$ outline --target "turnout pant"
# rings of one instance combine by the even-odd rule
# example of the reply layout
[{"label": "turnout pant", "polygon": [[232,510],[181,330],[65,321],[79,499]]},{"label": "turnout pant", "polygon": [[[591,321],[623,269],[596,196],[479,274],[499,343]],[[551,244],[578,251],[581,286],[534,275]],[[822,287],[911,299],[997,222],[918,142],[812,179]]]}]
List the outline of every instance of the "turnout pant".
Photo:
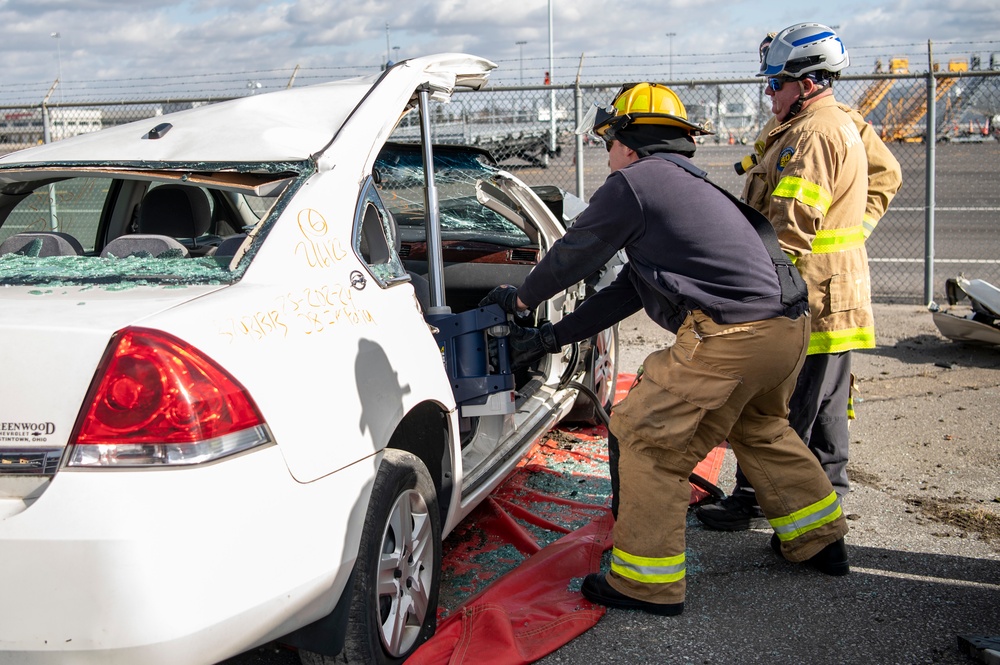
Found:
[{"label": "turnout pant", "polygon": [[792,320],[784,317],[732,325],[720,325],[696,310],[686,318],[672,347],[653,353],[645,360],[642,380],[614,410],[610,427],[619,440],[620,495],[609,584],[628,596],[653,603],[680,603],[685,596],[685,525],[690,492],[688,478],[695,465],[726,438],[755,488],[760,506],[781,540],[783,554],[789,561],[804,561],[847,533],[848,528],[832,486],[817,461],[788,424],[788,401],[807,350],[810,328],[808,315]]},{"label": "turnout pant", "polygon": [[[849,450],[849,421],[848,416],[851,393],[851,351],[841,353],[808,355],[799,374],[795,389],[790,400],[790,424],[803,441],[818,459],[839,497],[844,497],[849,491],[847,469]],[[748,495],[753,493],[752,484],[737,465],[735,495]]]}]

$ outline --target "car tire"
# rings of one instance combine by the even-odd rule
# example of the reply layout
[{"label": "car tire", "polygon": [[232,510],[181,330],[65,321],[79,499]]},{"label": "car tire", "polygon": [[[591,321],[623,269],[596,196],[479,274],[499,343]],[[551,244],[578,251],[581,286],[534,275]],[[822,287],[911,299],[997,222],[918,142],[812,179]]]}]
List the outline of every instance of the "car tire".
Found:
[{"label": "car tire", "polygon": [[587,370],[581,384],[595,394],[599,401],[599,406],[590,395],[582,393],[577,396],[567,421],[586,423],[592,425],[605,424],[605,416],[609,413],[615,396],[618,368],[618,325],[602,331],[588,340],[585,361]]},{"label": "car tire", "polygon": [[435,633],[442,551],[441,520],[434,484],[424,464],[416,456],[404,451],[387,449],[372,488],[371,501],[363,529],[358,556],[354,571],[354,589],[343,653],[334,658],[300,652],[300,660],[307,665],[351,663],[400,664]]}]

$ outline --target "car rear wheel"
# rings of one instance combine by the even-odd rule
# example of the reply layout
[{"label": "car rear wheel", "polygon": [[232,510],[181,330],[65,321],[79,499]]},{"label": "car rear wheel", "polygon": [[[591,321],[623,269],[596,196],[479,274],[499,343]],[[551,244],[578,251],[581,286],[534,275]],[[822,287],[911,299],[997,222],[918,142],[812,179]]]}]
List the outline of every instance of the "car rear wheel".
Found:
[{"label": "car rear wheel", "polygon": [[317,658],[317,654],[302,654],[302,661],[311,665],[323,663],[367,663],[388,664],[401,663],[435,632],[441,562],[441,523],[434,484],[426,468],[419,458],[407,452],[389,449],[385,453],[373,486],[371,502],[363,529],[357,562],[354,571],[354,591],[343,653],[335,658]]}]

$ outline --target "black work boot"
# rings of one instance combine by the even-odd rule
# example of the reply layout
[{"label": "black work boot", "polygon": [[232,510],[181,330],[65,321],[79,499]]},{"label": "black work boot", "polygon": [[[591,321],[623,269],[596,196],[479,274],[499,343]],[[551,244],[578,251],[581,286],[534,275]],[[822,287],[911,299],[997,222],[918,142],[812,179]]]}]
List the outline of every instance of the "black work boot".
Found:
[{"label": "black work boot", "polygon": [[706,527],[713,530],[728,531],[741,531],[753,528],[765,528],[769,526],[760,507],[756,502],[753,496],[731,495],[719,502],[698,507],[695,512],[697,519]]},{"label": "black work boot", "polygon": [[[845,541],[843,537],[826,546],[815,555],[803,563],[827,575],[834,576],[841,576],[846,575],[850,572],[849,563]],[[771,538],[770,545],[775,553],[783,558],[780,540],[776,532]]]},{"label": "black work boot", "polygon": [[604,574],[600,573],[592,573],[585,576],[581,589],[582,593],[588,600],[611,608],[640,610],[649,613],[664,616],[673,616],[680,615],[683,611],[684,603],[660,604],[643,601],[626,596],[615,589],[608,583]]}]

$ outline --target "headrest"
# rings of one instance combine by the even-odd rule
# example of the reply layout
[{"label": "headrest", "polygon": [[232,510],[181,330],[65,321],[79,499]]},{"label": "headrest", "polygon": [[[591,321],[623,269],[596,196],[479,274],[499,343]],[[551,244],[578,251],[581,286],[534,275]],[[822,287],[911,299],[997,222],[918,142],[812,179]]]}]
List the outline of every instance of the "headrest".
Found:
[{"label": "headrest", "polygon": [[163,235],[178,238],[196,238],[207,233],[211,224],[211,210],[207,196],[204,191],[196,187],[177,185],[160,185],[147,192],[140,205],[138,224],[138,233]]},{"label": "headrest", "polygon": [[8,238],[0,246],[0,254],[15,253],[41,257],[82,255],[84,251],[79,241],[74,237],[68,234],[60,232],[22,232]]},{"label": "headrest", "polygon": [[183,258],[189,255],[188,249],[176,240],[168,236],[140,234],[129,234],[115,239],[108,243],[101,253],[101,257],[109,257],[126,258],[132,256],[160,258]]}]

